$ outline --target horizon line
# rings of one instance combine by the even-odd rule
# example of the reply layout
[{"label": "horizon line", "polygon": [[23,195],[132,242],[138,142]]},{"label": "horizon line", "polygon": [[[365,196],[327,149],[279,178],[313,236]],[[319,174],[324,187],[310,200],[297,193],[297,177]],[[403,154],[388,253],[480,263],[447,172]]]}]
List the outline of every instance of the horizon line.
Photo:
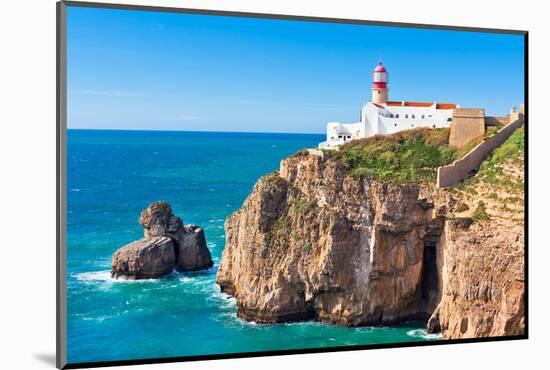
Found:
[{"label": "horizon line", "polygon": [[159,132],[186,132],[209,133],[237,133],[260,134],[279,134],[312,135],[321,135],[325,136],[327,134],[325,133],[295,132],[283,132],[261,131],[226,131],[204,130],[191,130],[169,129],[137,129],[115,128],[73,128],[67,127],[66,130],[97,131],[131,131],[138,132],[142,131]]}]

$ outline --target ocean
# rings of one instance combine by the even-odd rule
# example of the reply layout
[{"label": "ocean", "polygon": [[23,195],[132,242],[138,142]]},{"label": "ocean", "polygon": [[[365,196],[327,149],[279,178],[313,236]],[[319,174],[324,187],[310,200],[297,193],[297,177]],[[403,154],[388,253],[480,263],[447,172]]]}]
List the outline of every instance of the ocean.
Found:
[{"label": "ocean", "polygon": [[[67,157],[67,240],[67,350],[69,363],[139,359],[292,349],[434,340],[440,337],[426,334],[423,323],[409,323],[393,327],[372,327],[348,328],[314,322],[262,325],[237,319],[235,300],[221,293],[215,282],[216,269],[219,264],[225,241],[223,225],[226,217],[239,208],[259,177],[278,169],[280,160],[302,148],[313,147],[324,139],[324,135],[247,133],[91,130],[68,130]],[[207,271],[188,273],[173,273],[165,278],[140,281],[117,281],[110,278],[111,255],[116,249],[142,236],[143,228],[137,223],[140,211],[155,200],[166,200],[172,205],[174,213],[183,218],[185,223],[194,223],[203,227],[215,266]]]}]

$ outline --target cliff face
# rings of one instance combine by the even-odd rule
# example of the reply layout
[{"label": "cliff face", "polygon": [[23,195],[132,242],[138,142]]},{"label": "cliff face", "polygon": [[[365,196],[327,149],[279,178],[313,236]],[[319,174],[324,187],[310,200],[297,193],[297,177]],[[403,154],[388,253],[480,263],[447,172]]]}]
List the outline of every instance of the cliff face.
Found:
[{"label": "cliff face", "polygon": [[276,322],[314,318],[326,322],[347,325],[389,324],[409,319],[427,318],[437,303],[438,287],[435,245],[442,231],[442,218],[436,216],[432,200],[423,197],[423,189],[417,185],[392,185],[353,179],[348,173],[344,165],[335,161],[324,161],[318,156],[303,155],[288,158],[282,162],[280,172],[266,176],[259,181],[241,209],[228,218],[225,225],[227,240],[217,278],[222,290],[237,297],[239,317],[260,322]]},{"label": "cliff face", "polygon": [[446,240],[444,254],[445,262],[442,272],[443,288],[441,301],[428,323],[429,330],[442,332],[444,338],[468,338],[510,335],[520,335],[524,333],[524,264],[523,225],[501,224],[494,222],[477,222],[468,227],[458,222],[452,220],[447,222],[445,230]]},{"label": "cliff face", "polygon": [[449,218],[445,227],[444,263],[442,271],[442,297],[440,303],[428,323],[428,330],[442,332],[444,338],[465,338],[510,335],[521,335],[525,333],[524,236],[524,129],[519,129],[485,161],[476,175],[451,192],[457,204],[455,216],[471,216],[477,220],[472,223],[470,219]]},{"label": "cliff face", "polygon": [[281,161],[280,171],[261,178],[241,208],[226,220],[226,244],[216,280],[223,291],[236,297],[239,317],[258,322],[282,322],[309,319],[349,326],[391,324],[413,319],[429,320],[429,331],[442,331],[444,338],[523,334],[523,226],[512,228],[502,224],[494,229],[489,221],[472,223],[471,219],[453,217],[458,203],[457,196],[451,192],[417,184],[394,184],[353,178],[344,163],[304,152]]}]

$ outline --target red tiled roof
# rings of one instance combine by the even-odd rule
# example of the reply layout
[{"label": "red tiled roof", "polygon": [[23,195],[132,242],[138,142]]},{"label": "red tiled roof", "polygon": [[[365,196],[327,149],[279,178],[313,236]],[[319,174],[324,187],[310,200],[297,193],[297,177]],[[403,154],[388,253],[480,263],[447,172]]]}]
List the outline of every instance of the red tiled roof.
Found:
[{"label": "red tiled roof", "polygon": [[[385,104],[388,106],[397,106],[418,107],[429,107],[433,106],[434,103],[430,102],[405,102],[393,101],[389,101]],[[457,107],[456,104],[444,103],[436,103],[436,109],[453,109]]]},{"label": "red tiled roof", "polygon": [[457,108],[457,106],[456,104],[448,103],[437,103],[436,109],[453,109]]}]

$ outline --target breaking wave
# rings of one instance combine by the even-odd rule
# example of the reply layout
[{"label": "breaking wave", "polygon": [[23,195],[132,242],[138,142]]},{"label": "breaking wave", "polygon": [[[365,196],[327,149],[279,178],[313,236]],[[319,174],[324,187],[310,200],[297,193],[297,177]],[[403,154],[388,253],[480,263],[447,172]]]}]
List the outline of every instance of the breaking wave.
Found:
[{"label": "breaking wave", "polygon": [[408,331],[407,330],[407,335],[411,337],[420,338],[428,340],[437,340],[442,338],[442,337],[440,333],[430,334],[424,329],[416,329]]}]

